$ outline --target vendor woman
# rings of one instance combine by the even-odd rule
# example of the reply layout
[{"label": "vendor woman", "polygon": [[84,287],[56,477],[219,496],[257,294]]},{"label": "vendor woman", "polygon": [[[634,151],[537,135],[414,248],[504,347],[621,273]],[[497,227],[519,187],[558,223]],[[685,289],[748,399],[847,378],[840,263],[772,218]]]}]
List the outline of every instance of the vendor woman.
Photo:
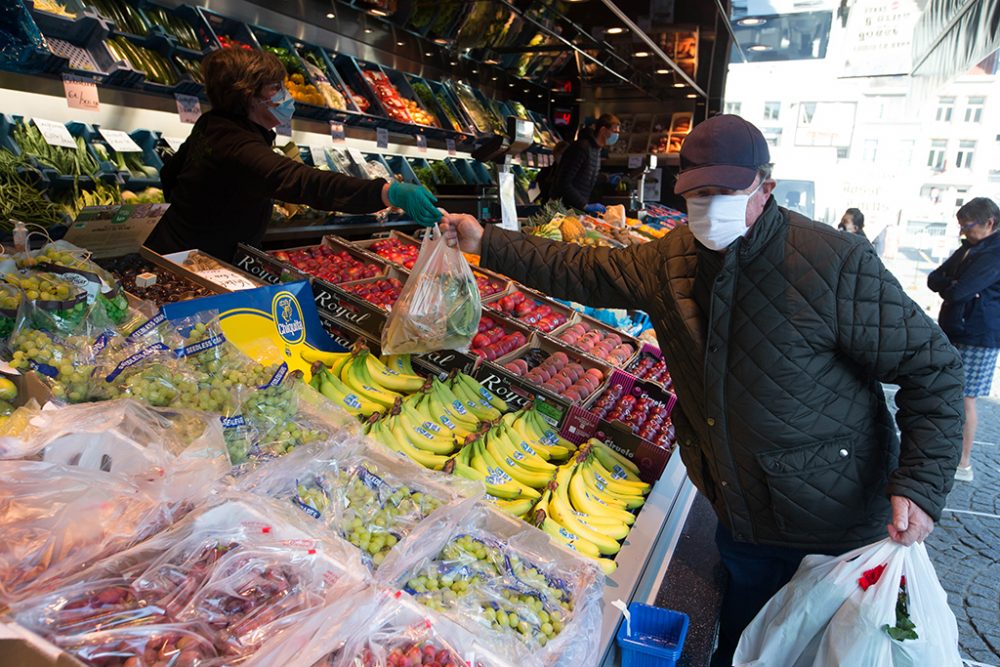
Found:
[{"label": "vendor woman", "polygon": [[373,213],[391,205],[401,208],[420,224],[433,225],[442,215],[434,204],[435,198],[425,187],[392,181],[360,179],[315,169],[276,153],[272,147],[275,135],[272,129],[291,120],[295,104],[284,86],[285,68],[274,54],[227,47],[211,54],[203,60],[202,70],[212,109],[200,117],[188,139],[162,169],[161,177],[169,208],[145,244],[161,254],[196,248],[230,262],[239,243],[260,244],[272,214],[272,198],[324,210],[348,213]]}]

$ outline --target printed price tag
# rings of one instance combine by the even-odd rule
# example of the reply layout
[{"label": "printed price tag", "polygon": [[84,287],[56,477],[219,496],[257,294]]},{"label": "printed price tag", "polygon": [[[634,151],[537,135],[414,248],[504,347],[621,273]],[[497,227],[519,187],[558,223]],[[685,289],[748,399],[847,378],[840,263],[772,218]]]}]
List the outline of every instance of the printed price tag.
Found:
[{"label": "printed price tag", "polygon": [[99,132],[111,148],[116,152],[142,152],[142,148],[126,133],[118,130],[113,130],[100,128]]},{"label": "printed price tag", "polygon": [[196,122],[202,113],[200,102],[198,96],[175,94],[175,98],[179,116],[182,123],[188,123],[192,124]]},{"label": "printed price tag", "polygon": [[64,124],[39,118],[32,118],[33,122],[40,132],[47,143],[52,146],[71,148],[76,148],[76,144],[73,138]]},{"label": "printed price tag", "polygon": [[174,151],[178,151],[185,140],[180,138],[163,135],[162,138],[165,143]]},{"label": "printed price tag", "polygon": [[310,146],[309,149],[314,166],[318,168],[327,167],[328,164],[325,151],[322,147]]},{"label": "printed price tag", "polygon": [[416,137],[416,142],[418,150],[418,153],[425,154],[427,153],[427,139],[425,135],[419,134]]},{"label": "printed price tag", "polygon": [[642,155],[628,155],[628,169],[639,169],[642,165]]},{"label": "printed price tag", "polygon": [[457,155],[456,146],[454,139],[446,139],[446,143],[448,154],[449,156],[453,156]]},{"label": "printed price tag", "polygon": [[377,148],[382,149],[388,149],[388,130],[385,128],[377,128],[376,135],[376,140]]},{"label": "printed price tag", "polygon": [[345,132],[343,123],[332,121],[330,123],[330,132],[334,143],[341,143],[345,142]]},{"label": "printed price tag", "polygon": [[67,74],[62,75],[68,107],[71,108],[95,111],[99,110],[99,99],[96,84],[91,80]]}]

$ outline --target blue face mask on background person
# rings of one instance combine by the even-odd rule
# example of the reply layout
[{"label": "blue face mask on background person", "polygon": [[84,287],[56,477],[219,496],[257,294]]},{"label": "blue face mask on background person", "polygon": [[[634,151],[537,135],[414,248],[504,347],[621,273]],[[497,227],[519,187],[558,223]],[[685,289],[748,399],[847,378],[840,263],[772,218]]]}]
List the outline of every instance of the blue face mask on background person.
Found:
[{"label": "blue face mask on background person", "polygon": [[619,132],[614,132],[609,135],[606,143],[608,146],[613,145],[618,142],[619,136]]},{"label": "blue face mask on background person", "polygon": [[278,122],[278,126],[287,125],[291,120],[294,113],[295,105],[294,99],[283,86],[275,95],[270,98],[270,101],[278,106],[269,109],[270,112]]}]

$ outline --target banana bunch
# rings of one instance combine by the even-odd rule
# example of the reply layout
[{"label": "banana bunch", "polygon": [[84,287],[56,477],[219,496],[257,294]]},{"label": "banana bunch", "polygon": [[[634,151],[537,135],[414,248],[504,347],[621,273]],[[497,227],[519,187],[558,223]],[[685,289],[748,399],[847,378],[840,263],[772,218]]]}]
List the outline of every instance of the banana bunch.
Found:
[{"label": "banana bunch", "polygon": [[554,427],[548,424],[532,403],[531,405],[516,413],[511,413],[503,417],[503,421],[508,427],[508,435],[521,450],[530,455],[536,455],[545,460],[564,461],[576,452],[576,446],[560,436]]},{"label": "banana bunch", "polygon": [[300,353],[303,359],[313,364],[311,385],[330,400],[354,415],[363,417],[375,412],[384,412],[392,408],[398,398],[419,390],[426,380],[413,372],[408,359],[405,360],[406,371],[388,367],[366,349],[359,348],[351,352],[334,353],[308,349]]},{"label": "banana bunch", "polygon": [[515,480],[507,474],[487,449],[482,434],[473,434],[466,443],[448,462],[443,470],[470,480],[482,482],[485,486],[488,494],[493,497],[500,508],[515,516],[522,517],[526,516],[540,496],[538,491]]},{"label": "banana bunch", "polygon": [[494,421],[500,418],[503,413],[508,411],[509,407],[506,402],[499,398],[488,389],[479,384],[473,377],[461,372],[453,372],[450,376],[447,384],[456,397],[461,400],[466,410],[480,421]]}]

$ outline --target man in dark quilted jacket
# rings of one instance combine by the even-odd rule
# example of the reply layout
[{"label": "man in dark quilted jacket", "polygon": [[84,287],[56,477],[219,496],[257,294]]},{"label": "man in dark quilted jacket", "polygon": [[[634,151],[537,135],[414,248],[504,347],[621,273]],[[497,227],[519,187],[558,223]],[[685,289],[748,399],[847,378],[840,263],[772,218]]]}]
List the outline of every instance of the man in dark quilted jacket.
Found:
[{"label": "man in dark quilted jacket", "polygon": [[[738,116],[721,115],[699,124],[684,143],[675,191],[685,197],[690,221],[657,241],[625,249],[584,248],[480,225],[469,216],[445,216],[445,234],[465,251],[481,254],[481,264],[551,295],[593,306],[644,310],[650,314],[680,401],[673,415],[682,458],[692,481],[713,505],[719,519],[716,541],[729,576],[720,621],[720,638],[712,666],[729,664],[742,631],[766,601],[789,580],[805,553],[840,553],[888,537],[906,545],[926,538],[939,518],[953,480],[962,445],[962,363],[940,329],[904,292],[865,239],[810,221],[775,204],[768,146],[759,130]],[[896,425],[888,409],[881,383],[898,384]]]}]

